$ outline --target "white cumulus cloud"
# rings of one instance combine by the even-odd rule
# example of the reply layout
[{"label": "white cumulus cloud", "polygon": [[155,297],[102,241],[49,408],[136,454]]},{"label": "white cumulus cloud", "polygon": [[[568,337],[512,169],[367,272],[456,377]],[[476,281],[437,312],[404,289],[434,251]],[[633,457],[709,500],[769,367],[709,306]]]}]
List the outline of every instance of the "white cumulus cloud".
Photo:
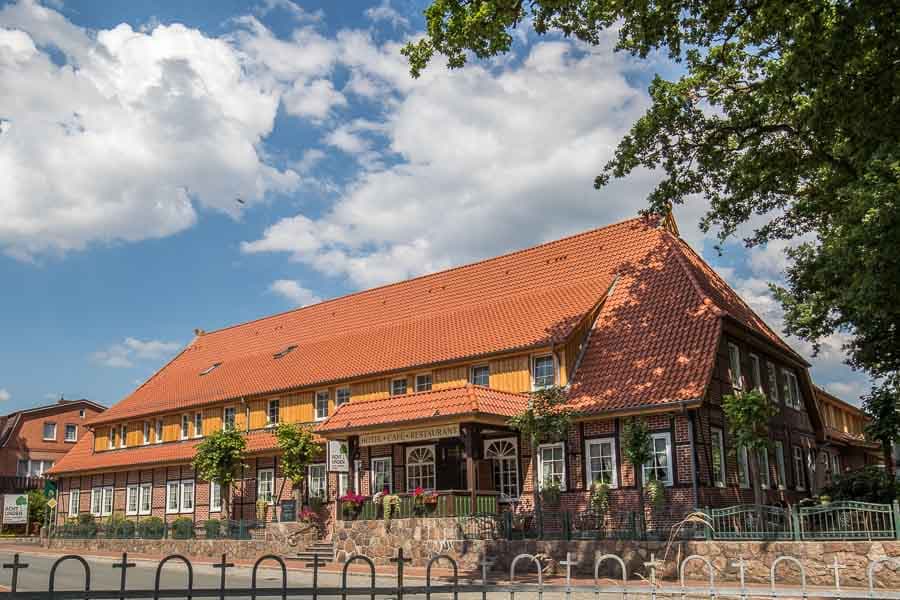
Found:
[{"label": "white cumulus cloud", "polygon": [[5,402],[11,400],[11,395],[9,391],[8,393],[8,390],[4,388],[0,388],[0,402]]},{"label": "white cumulus cloud", "polygon": [[93,353],[90,358],[99,365],[116,368],[131,368],[138,362],[151,361],[160,361],[170,358],[181,348],[182,344],[178,342],[169,342],[157,340],[142,340],[132,337],[126,337],[122,342],[111,344],[106,348]]},{"label": "white cumulus cloud", "polygon": [[280,279],[273,282],[270,286],[271,291],[285,298],[297,306],[304,306],[320,302],[322,300],[313,291],[300,285],[297,281],[293,280]]}]

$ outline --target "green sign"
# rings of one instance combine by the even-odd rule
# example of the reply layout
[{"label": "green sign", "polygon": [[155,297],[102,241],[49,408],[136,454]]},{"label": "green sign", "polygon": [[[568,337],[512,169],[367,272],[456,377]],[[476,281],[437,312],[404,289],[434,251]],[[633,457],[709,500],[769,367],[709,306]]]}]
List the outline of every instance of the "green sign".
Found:
[{"label": "green sign", "polygon": [[55,481],[47,479],[44,485],[44,494],[47,499],[52,499],[57,497],[57,486]]}]

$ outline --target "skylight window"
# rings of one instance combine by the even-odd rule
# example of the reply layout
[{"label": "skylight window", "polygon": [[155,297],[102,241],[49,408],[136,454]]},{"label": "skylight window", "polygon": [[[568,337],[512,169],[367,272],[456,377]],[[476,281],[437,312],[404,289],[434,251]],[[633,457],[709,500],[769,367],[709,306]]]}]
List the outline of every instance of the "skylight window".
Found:
[{"label": "skylight window", "polygon": [[294,345],[290,345],[286,347],[286,348],[279,352],[273,355],[273,358],[277,359],[281,358],[285,356],[295,349],[298,346]]},{"label": "skylight window", "polygon": [[222,364],[221,362],[216,362],[209,367],[200,372],[199,375],[202,376],[206,375],[210,373]]}]

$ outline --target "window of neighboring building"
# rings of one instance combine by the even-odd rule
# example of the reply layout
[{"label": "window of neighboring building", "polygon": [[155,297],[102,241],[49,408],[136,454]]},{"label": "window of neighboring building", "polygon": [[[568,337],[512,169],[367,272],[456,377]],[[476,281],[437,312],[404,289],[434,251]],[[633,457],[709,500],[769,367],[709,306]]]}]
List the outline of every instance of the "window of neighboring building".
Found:
[{"label": "window of neighboring building", "polygon": [[210,512],[221,512],[222,508],[222,493],[221,484],[215,481],[209,483],[210,489]]},{"label": "window of neighboring building", "polygon": [[70,517],[75,517],[79,515],[80,509],[80,488],[71,488],[69,494],[69,502],[68,513]]},{"label": "window of neighboring building", "polygon": [[336,390],[336,406],[340,406],[346,404],[350,402],[351,394],[350,387],[343,387]]},{"label": "window of neighboring building", "polygon": [[19,459],[17,462],[17,474],[21,476],[40,477],[53,466],[54,461],[50,460],[41,460]]},{"label": "window of neighboring building", "polygon": [[783,369],[782,372],[784,379],[784,395],[787,405],[795,409],[800,410],[802,405],[797,379],[795,374],[787,369]]},{"label": "window of neighboring building", "polygon": [[140,485],[139,494],[139,515],[147,515],[151,514],[152,498],[152,483],[144,483]]},{"label": "window of neighboring building", "polygon": [[746,447],[740,447],[737,452],[738,474],[740,488],[750,488],[749,460],[749,454]]},{"label": "window of neighboring building", "polygon": [[328,416],[328,412],[329,394],[328,390],[321,390],[316,392],[315,403],[315,420],[325,420]]},{"label": "window of neighboring building", "polygon": [[77,425],[73,424],[66,424],[65,429],[64,440],[67,442],[77,442]]},{"label": "window of neighboring building", "polygon": [[404,376],[403,378],[399,378],[391,380],[390,396],[396,396],[405,395],[407,392],[407,380]]},{"label": "window of neighboring building", "polygon": [[553,355],[535,356],[532,362],[532,373],[533,389],[538,390],[555,385],[555,365]]},{"label": "window of neighboring building", "polygon": [[560,490],[565,490],[566,477],[565,470],[564,444],[561,442],[550,444],[545,444],[538,447],[538,474],[539,484],[541,488],[552,482],[559,486]]},{"label": "window of neighboring building", "polygon": [[150,429],[151,431],[150,423],[147,421],[143,422],[142,442],[145,446],[150,443]]},{"label": "window of neighboring building", "polygon": [[56,441],[56,422],[44,422],[43,427],[43,439],[47,441]]},{"label": "window of neighboring building", "polygon": [[762,448],[757,451],[758,456],[757,457],[758,466],[760,473],[760,485],[763,489],[767,489],[771,486],[769,456],[767,448]]},{"label": "window of neighboring building", "polygon": [[729,358],[729,376],[732,387],[736,390],[743,390],[743,380],[741,368],[740,350],[736,344],[729,342],[728,344]]},{"label": "window of neighboring building", "polygon": [[196,412],[194,416],[194,437],[201,437],[203,434],[203,418],[201,412]]},{"label": "window of neighboring building", "polygon": [[310,497],[315,497],[323,499],[327,498],[326,464],[320,464],[308,465],[308,493]]},{"label": "window of neighboring building", "polygon": [[80,409],[82,410],[79,410],[79,417],[83,419],[84,418],[86,413],[84,409]]},{"label": "window of neighboring building", "polygon": [[768,393],[772,402],[777,403],[779,402],[779,398],[777,378],[777,371],[775,365],[771,362],[767,361],[768,381]]},{"label": "window of neighboring building", "polygon": [[236,426],[236,410],[234,406],[224,407],[223,414],[223,429],[234,429]]},{"label": "window of neighboring building", "polygon": [[793,446],[793,460],[794,466],[795,488],[799,491],[805,491],[805,470],[802,449],[798,446]]},{"label": "window of neighboring building", "polygon": [[371,459],[372,482],[371,491],[373,495],[386,489],[390,492],[393,492],[392,458],[388,457],[379,457]]},{"label": "window of neighboring building", "polygon": [[28,476],[29,472],[29,461],[26,459],[19,459],[17,462],[17,476]]},{"label": "window of neighboring building", "polygon": [[280,401],[279,399],[273,399],[268,401],[267,418],[267,426],[273,426],[277,425],[279,421]]},{"label": "window of neighboring building", "polygon": [[589,487],[595,483],[605,483],[613,488],[617,487],[617,470],[615,446],[615,438],[605,438],[603,439],[589,439],[585,441],[585,452],[587,483]]},{"label": "window of neighboring building", "polygon": [[274,504],[274,492],[275,488],[274,479],[274,469],[271,468],[257,469],[257,500],[263,500],[269,504]]},{"label": "window of neighboring building", "polygon": [[157,419],[155,423],[155,442],[160,444],[163,440],[163,419]]},{"label": "window of neighboring building", "polygon": [[643,471],[644,481],[648,481],[654,477],[667,486],[673,485],[672,458],[671,437],[669,433],[656,433],[651,435],[653,455],[651,459],[647,464],[643,465]]},{"label": "window of neighboring building", "polygon": [[784,447],[782,441],[775,441],[775,447],[777,475],[777,483],[780,489],[784,489],[786,486],[786,473],[785,466]]},{"label": "window of neighboring building", "polygon": [[470,382],[474,385],[484,386],[487,387],[490,383],[490,370],[488,365],[479,365],[471,368],[470,377]]},{"label": "window of neighboring building", "polygon": [[502,439],[486,440],[484,443],[485,447],[484,458],[491,461],[493,486],[496,491],[500,492],[502,500],[517,498],[519,494],[518,487],[518,455],[516,438],[504,438]]},{"label": "window of neighboring building", "polygon": [[190,415],[186,414],[183,414],[181,420],[181,439],[184,440],[189,438],[190,419]]},{"label": "window of neighboring building", "polygon": [[415,392],[424,392],[432,390],[432,373],[424,373],[416,375],[415,386]]},{"label": "window of neighboring building", "polygon": [[718,428],[711,428],[712,471],[713,483],[719,487],[725,487],[726,478],[725,469],[724,435],[722,430]]},{"label": "window of neighboring building", "polygon": [[762,392],[763,389],[762,384],[760,360],[758,356],[752,353],[749,355],[751,366],[752,389],[758,391]]},{"label": "window of neighboring building", "polygon": [[407,490],[412,491],[419,487],[427,490],[431,490],[435,489],[435,447],[432,445],[409,447],[406,450],[406,460]]}]

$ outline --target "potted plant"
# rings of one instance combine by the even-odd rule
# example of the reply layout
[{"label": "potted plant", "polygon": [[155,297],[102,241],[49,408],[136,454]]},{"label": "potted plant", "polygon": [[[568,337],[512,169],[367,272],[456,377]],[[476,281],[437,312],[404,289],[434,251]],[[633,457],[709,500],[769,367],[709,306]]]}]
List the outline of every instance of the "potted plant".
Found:
[{"label": "potted plant", "polygon": [[400,506],[400,497],[393,494],[386,494],[382,496],[383,514],[384,521],[388,530],[389,530],[391,521],[394,516],[399,516]]},{"label": "potted plant", "polygon": [[349,491],[344,495],[338,498],[341,503],[341,509],[346,519],[352,519],[356,517],[367,497],[354,493],[353,491]]},{"label": "potted plant", "polygon": [[413,508],[415,516],[423,516],[425,513],[425,506],[424,497],[426,493],[422,487],[416,487],[413,493]]},{"label": "potted plant", "polygon": [[596,515],[598,529],[603,525],[609,506],[609,497],[610,487],[608,483],[600,481],[595,481],[591,488],[590,504]]},{"label": "potted plant", "polygon": [[549,506],[558,506],[561,498],[561,489],[559,484],[556,480],[548,478],[548,479],[544,481],[541,492],[541,497],[544,503]]},{"label": "potted plant", "polygon": [[831,497],[828,495],[820,495],[819,498],[820,503],[822,506],[826,506],[830,505],[831,501]]},{"label": "potted plant", "polygon": [[269,504],[267,500],[261,498],[256,501],[256,519],[263,522],[267,520],[267,515],[269,507]]}]

